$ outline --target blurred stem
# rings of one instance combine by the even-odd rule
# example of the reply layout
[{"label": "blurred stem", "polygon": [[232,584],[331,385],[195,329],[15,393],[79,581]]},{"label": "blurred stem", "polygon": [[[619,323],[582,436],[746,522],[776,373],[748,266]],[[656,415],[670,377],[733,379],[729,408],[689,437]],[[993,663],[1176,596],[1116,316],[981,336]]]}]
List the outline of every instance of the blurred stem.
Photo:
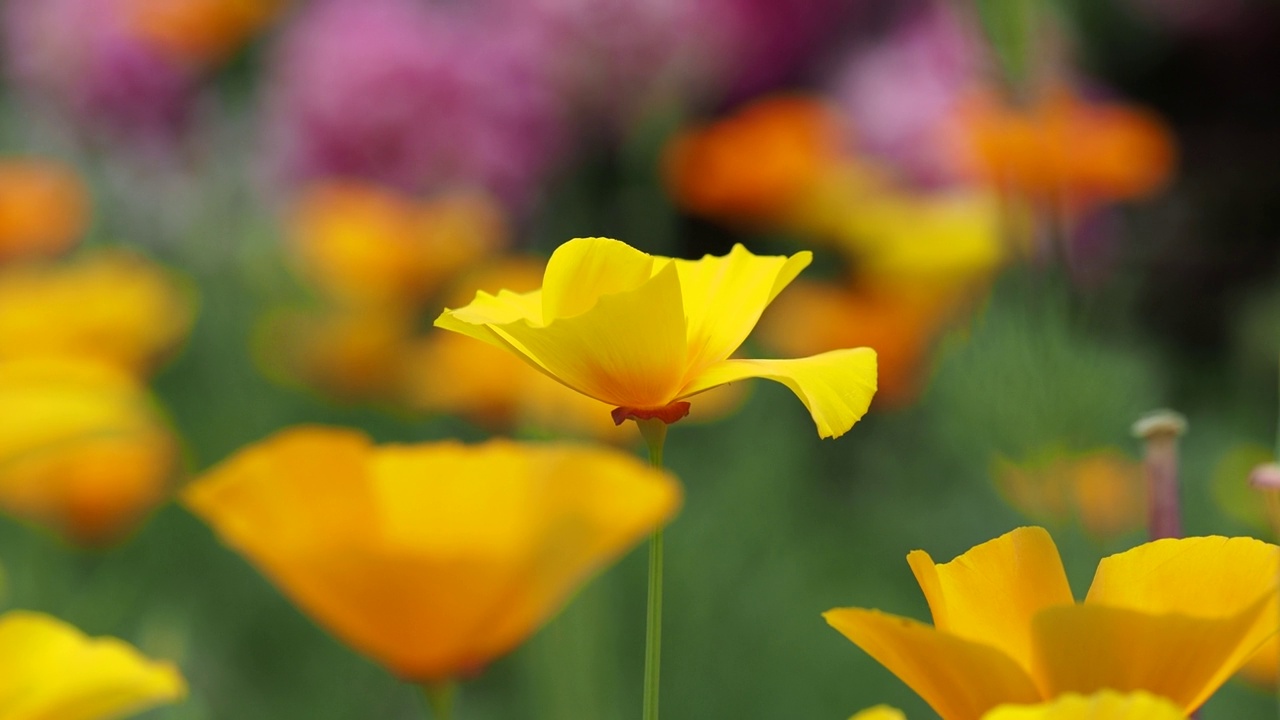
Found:
[{"label": "blurred stem", "polygon": [[457,683],[451,680],[437,682],[422,684],[422,686],[427,703],[431,710],[432,718],[436,720],[452,720],[457,692]]},{"label": "blurred stem", "polygon": [[[660,526],[653,534],[650,541],[647,607],[646,646],[644,676],[643,720],[657,720],[659,709],[660,668],[662,609],[663,553],[663,530]],[[654,468],[663,468],[663,451],[667,430],[666,423],[658,419],[639,420],[635,421],[648,447],[650,463]]]}]

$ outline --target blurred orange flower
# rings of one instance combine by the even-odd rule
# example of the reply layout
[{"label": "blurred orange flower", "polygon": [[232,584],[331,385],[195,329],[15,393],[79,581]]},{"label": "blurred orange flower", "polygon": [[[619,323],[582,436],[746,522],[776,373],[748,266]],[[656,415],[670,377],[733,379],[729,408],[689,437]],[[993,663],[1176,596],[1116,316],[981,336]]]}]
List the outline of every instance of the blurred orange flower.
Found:
[{"label": "blurred orange flower", "polygon": [[214,527],[224,541],[246,556],[307,612],[354,648],[374,658],[402,678],[420,683],[470,675],[523,641],[561,607],[575,588],[675,514],[682,494],[674,478],[621,452],[568,445],[523,445],[498,440],[475,446],[448,443],[375,447],[360,432],[314,427],[291,429],[241,451],[190,485],[182,495],[187,506]]},{"label": "blurred orange flower", "polygon": [[91,203],[88,189],[81,177],[70,167],[54,161],[29,158],[0,161],[0,263],[19,258],[57,255],[80,241],[90,221]]},{"label": "blurred orange flower", "polygon": [[39,354],[59,354],[94,358],[137,373],[145,373],[174,351],[187,333],[194,315],[194,296],[189,286],[168,270],[140,256],[121,251],[101,251],[56,264],[26,264],[0,269],[0,359]]},{"label": "blurred orange flower", "polygon": [[787,356],[806,356],[844,347],[867,346],[877,351],[878,389],[873,403],[878,407],[899,407],[913,402],[920,393],[928,369],[929,355],[936,339],[950,317],[958,313],[962,303],[946,291],[897,283],[862,282],[848,286],[817,282],[798,282],[776,300],[761,320],[760,341],[772,350]]},{"label": "blurred orange flower", "polygon": [[1280,617],[1273,611],[1280,559],[1280,548],[1251,538],[1197,537],[1153,541],[1101,560],[1084,603],[1075,603],[1055,545],[1044,529],[1028,526],[977,546],[950,562],[938,564],[924,551],[913,551],[907,558],[933,614],[934,626],[864,608],[837,608],[824,614],[829,623],[915,690],[945,720],[976,720],[1002,704],[1034,704],[1072,693],[1088,694],[1108,689],[1124,692],[1142,691],[1170,700],[1187,714],[1199,708],[1266,639],[1276,634]]},{"label": "blurred orange flower", "polygon": [[1115,449],[1104,449],[1073,455],[1060,450],[1045,451],[1026,462],[1016,463],[1000,456],[994,461],[993,472],[998,490],[1008,503],[1035,521],[1061,525],[1076,517],[1087,533],[1096,538],[1113,538],[1145,526],[1147,508],[1145,480],[1141,464]]},{"label": "blurred orange flower", "polygon": [[667,187],[679,206],[705,216],[733,220],[771,219],[789,207],[839,158],[842,142],[838,118],[833,110],[817,97],[798,95],[778,95],[754,101],[726,118],[684,131],[669,143],[663,159]]},{"label": "blurred orange flower", "polygon": [[1169,126],[1154,113],[1128,105],[1085,101],[1071,90],[1059,87],[1047,92],[1040,101],[1025,109],[1012,108],[992,93],[975,94],[964,106],[958,119],[962,162],[972,177],[1040,201],[1062,202],[1071,210],[1099,202],[1133,200],[1152,195],[1166,183],[1175,169],[1176,143]]},{"label": "blurred orange flower", "polygon": [[143,656],[133,646],[114,638],[89,638],[75,628],[55,618],[39,613],[14,610],[0,616],[0,716],[8,720],[115,720],[164,704],[181,700],[187,693],[186,683],[177,669],[168,663],[153,661]]},{"label": "blurred orange flower", "polygon": [[278,15],[289,0],[127,0],[128,20],[136,33],[176,56],[194,64],[212,65],[223,60],[246,42]]},{"label": "blurred orange flower", "polygon": [[11,514],[47,525],[75,542],[88,545],[112,541],[135,526],[142,517],[164,499],[178,460],[176,443],[145,389],[134,378],[115,368],[87,360],[59,357],[0,361],[0,508]]},{"label": "blurred orange flower", "polygon": [[508,242],[504,214],[495,201],[479,193],[457,193],[422,202],[376,185],[351,181],[337,181],[314,185],[297,200],[291,219],[291,249],[302,274],[334,300],[349,305],[416,306],[438,291],[443,283]]}]

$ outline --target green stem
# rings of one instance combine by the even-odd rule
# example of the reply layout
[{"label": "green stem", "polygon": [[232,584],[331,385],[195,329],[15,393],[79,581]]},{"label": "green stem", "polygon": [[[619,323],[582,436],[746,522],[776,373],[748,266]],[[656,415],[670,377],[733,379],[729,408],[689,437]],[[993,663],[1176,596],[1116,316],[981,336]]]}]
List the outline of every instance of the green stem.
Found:
[{"label": "green stem", "polygon": [[[653,534],[650,541],[647,610],[646,646],[644,676],[643,720],[657,720],[659,709],[663,576],[663,529],[659,528]],[[663,467],[663,451],[667,429],[666,423],[658,419],[636,420],[648,447],[650,464],[657,469]]]},{"label": "green stem", "polygon": [[435,683],[427,683],[422,685],[423,692],[434,720],[452,720],[457,692],[457,684],[453,681],[443,681]]}]

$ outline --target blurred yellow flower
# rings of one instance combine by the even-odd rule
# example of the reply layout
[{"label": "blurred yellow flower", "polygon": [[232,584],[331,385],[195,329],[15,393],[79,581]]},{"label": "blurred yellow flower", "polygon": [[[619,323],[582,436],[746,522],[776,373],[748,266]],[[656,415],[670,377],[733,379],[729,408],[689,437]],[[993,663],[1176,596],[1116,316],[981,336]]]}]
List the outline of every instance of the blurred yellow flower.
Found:
[{"label": "blurred yellow flower", "polygon": [[0,359],[39,354],[56,354],[95,358],[138,373],[150,370],[182,341],[192,322],[194,299],[190,288],[169,271],[137,255],[119,251],[106,251],[84,255],[61,264],[27,264],[0,269]]},{"label": "blurred yellow flower", "polygon": [[422,202],[373,184],[350,181],[319,183],[304,193],[297,202],[291,218],[291,249],[302,274],[328,295],[342,304],[416,306],[440,289],[441,284],[507,243],[507,231],[501,206],[488,197],[474,193],[457,193]]},{"label": "blurred yellow flower", "polygon": [[[1090,697],[1072,693],[1062,695],[1049,702],[1033,705],[1002,705],[984,714],[981,720],[1185,720],[1188,714],[1166,699],[1142,692],[1124,694],[1104,689]],[[863,711],[849,720],[906,720],[904,713],[887,706],[880,706]]]},{"label": "blurred yellow flower", "polygon": [[0,719],[9,720],[114,720],[182,699],[187,691],[185,682],[176,668],[167,663],[149,660],[127,643],[113,638],[90,639],[73,627],[47,615],[24,611],[10,611],[0,616]]},{"label": "blurred yellow flower", "polygon": [[703,216],[732,220],[770,220],[796,202],[839,156],[842,144],[837,114],[817,98],[799,95],[778,95],[754,101],[727,118],[682,132],[666,148],[663,160],[667,187],[679,206]]},{"label": "blurred yellow flower", "polygon": [[1158,540],[1102,560],[1083,604],[1075,604],[1054,543],[1042,528],[1022,528],[977,546],[950,563],[935,564],[925,551],[912,551],[907,559],[929,603],[935,626],[863,608],[834,609],[824,614],[828,622],[916,691],[945,720],[976,720],[1001,704],[1035,704],[1068,693],[1091,693],[1105,689],[1148,692],[1172,700],[1183,712],[1192,713],[1278,629],[1278,616],[1271,611],[1280,566],[1280,548],[1249,538],[1202,537]]},{"label": "blurred yellow flower", "polygon": [[78,174],[71,168],[58,162],[30,158],[0,160],[0,263],[19,258],[57,255],[78,242],[89,224],[91,206],[88,188]]},{"label": "blurred yellow flower", "polygon": [[244,449],[189,486],[182,495],[186,506],[213,526],[225,542],[248,557],[303,609],[342,639],[408,681],[438,681],[471,674],[523,641],[565,603],[572,590],[674,515],[681,501],[675,479],[621,452],[566,445],[523,445],[499,440],[471,447],[453,443],[375,446],[361,433],[341,429],[297,428]]},{"label": "blurred yellow flower", "polygon": [[173,55],[196,65],[212,65],[224,59],[241,46],[279,14],[289,0],[127,0],[125,11],[132,30]]},{"label": "blurred yellow flower", "polygon": [[1147,509],[1145,478],[1141,464],[1115,449],[1104,449],[1073,455],[1059,449],[1050,449],[1024,462],[1016,462],[998,456],[993,463],[993,474],[1002,497],[1015,508],[1037,522],[1062,525],[1076,518],[1091,537],[1112,538],[1145,526]]},{"label": "blurred yellow flower", "polygon": [[412,348],[414,318],[399,309],[371,307],[367,308],[342,308],[319,311],[283,310],[267,314],[259,324],[255,335],[254,352],[265,373],[277,381],[287,384],[302,384],[345,400],[394,399],[402,386],[402,368]]},{"label": "blurred yellow flower", "polygon": [[757,322],[764,309],[812,259],[807,251],[789,257],[755,256],[739,245],[728,255],[691,261],[648,255],[613,239],[580,237],[556,249],[548,263],[541,290],[523,294],[501,291],[496,295],[480,292],[469,306],[442,312],[435,325],[467,335],[516,353],[529,364],[572,389],[615,407],[614,420],[620,423],[627,417],[677,420],[689,411],[686,399],[717,386],[752,377],[762,377],[784,383],[804,402],[824,438],[844,434],[866,411],[876,387],[876,353],[868,348],[842,349],[807,358],[784,360],[730,359]]},{"label": "blurred yellow flower", "polygon": [[175,442],[144,388],[130,376],[107,365],[68,358],[36,358],[0,361],[0,508],[14,515],[41,523],[84,545],[112,541],[128,530],[167,496],[167,488],[178,458]]},{"label": "blurred yellow flower", "polygon": [[1096,202],[1139,199],[1155,193],[1168,181],[1174,170],[1176,151],[1174,136],[1166,123],[1153,113],[1123,104],[1087,102],[1068,88],[1055,88],[1028,109],[1012,108],[991,93],[976,94],[963,106],[959,119],[961,153],[968,172],[976,178],[1034,199],[1063,203],[1075,210]]}]

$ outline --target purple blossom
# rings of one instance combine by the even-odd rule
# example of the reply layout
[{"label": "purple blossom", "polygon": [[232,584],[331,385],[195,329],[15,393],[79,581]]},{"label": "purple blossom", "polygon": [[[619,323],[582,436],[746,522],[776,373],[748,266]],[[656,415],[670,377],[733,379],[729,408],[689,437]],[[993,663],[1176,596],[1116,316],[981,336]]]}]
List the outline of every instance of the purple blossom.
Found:
[{"label": "purple blossom", "polygon": [[120,0],[8,0],[3,15],[8,74],[23,91],[71,116],[77,124],[93,130],[137,140],[170,140],[186,124],[197,79],[195,71],[129,30]]},{"label": "purple blossom", "polygon": [[319,177],[355,177],[382,183],[413,193],[426,193],[459,186],[482,187],[511,202],[525,201],[548,171],[559,150],[561,121],[556,100],[535,45],[455,7],[433,6],[411,0],[323,0],[308,7],[293,23],[279,46],[268,88],[268,140],[282,178],[293,183]]},{"label": "purple blossom", "polygon": [[954,179],[953,147],[950,126],[958,105],[979,77],[981,46],[944,2],[935,2],[910,14],[904,22],[875,44],[853,54],[836,80],[835,97],[852,122],[860,151],[894,164],[909,179],[924,185],[934,185]]}]

